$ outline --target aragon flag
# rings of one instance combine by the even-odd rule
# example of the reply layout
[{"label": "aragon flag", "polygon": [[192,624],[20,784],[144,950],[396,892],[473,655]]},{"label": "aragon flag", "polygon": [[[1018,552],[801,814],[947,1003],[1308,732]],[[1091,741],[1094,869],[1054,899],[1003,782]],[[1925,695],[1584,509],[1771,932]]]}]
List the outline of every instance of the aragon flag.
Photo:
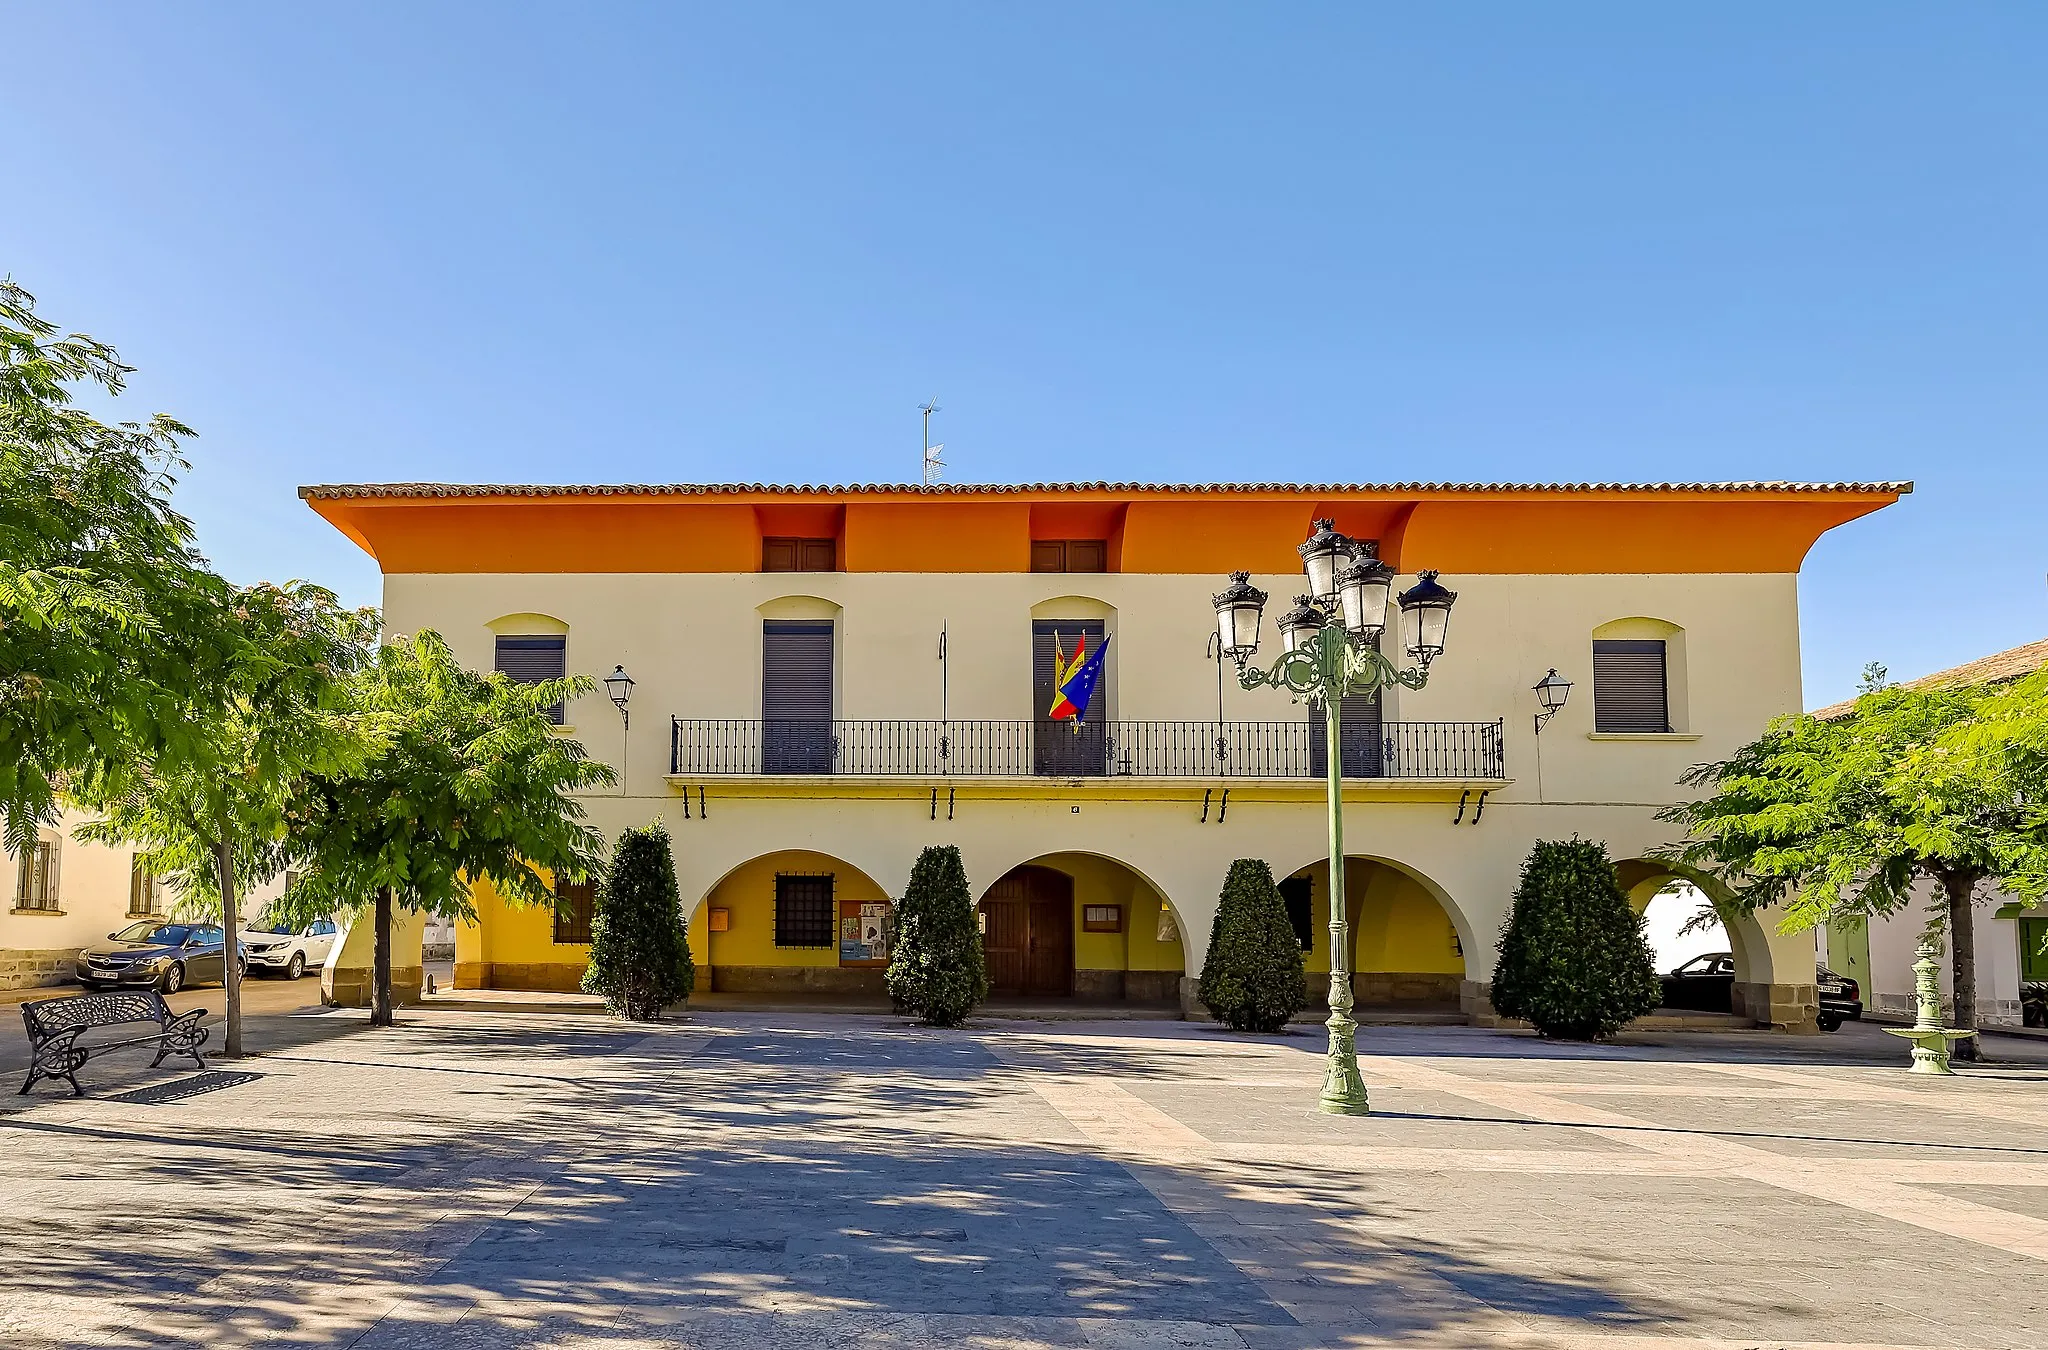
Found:
[{"label": "aragon flag", "polygon": [[1083,719],[1100,680],[1108,639],[1092,653],[1088,652],[1086,635],[1082,634],[1070,662],[1060,652],[1055,637],[1055,698],[1048,715],[1054,720],[1072,720],[1078,725]]}]

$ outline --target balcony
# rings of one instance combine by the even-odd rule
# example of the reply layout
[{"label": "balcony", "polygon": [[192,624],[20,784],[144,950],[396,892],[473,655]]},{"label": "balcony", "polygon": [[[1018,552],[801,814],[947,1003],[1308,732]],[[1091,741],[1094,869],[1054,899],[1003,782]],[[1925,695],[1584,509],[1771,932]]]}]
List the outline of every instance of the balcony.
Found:
[{"label": "balcony", "polygon": [[[922,777],[1083,777],[1320,779],[1326,767],[1321,723],[1303,719],[1265,722],[1131,721],[1083,724],[1027,720],[965,721],[867,720],[823,722],[766,722],[756,719],[672,719],[671,776],[820,775]],[[1342,769],[1350,780],[1505,780],[1502,722],[1402,721],[1343,729]]]}]

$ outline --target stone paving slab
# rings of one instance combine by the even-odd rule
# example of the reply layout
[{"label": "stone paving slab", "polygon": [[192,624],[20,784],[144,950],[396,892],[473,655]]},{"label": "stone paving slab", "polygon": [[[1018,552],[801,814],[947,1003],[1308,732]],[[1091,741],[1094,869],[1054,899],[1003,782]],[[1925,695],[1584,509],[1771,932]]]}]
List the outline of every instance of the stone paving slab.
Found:
[{"label": "stone paving slab", "polygon": [[112,1070],[85,1100],[45,1094],[0,1108],[0,1346],[584,1347],[1187,1347],[1288,1350],[1371,1345],[1663,1350],[2034,1347],[2048,1318],[2048,1072],[2006,1064],[1935,1084],[1906,1079],[1854,1038],[1682,1036],[1611,1047],[1564,1047],[1472,1028],[1373,1028],[1364,1067],[1380,1113],[1359,1120],[1314,1114],[1322,1047],[1314,1036],[1244,1037],[1182,1023],[1015,1023],[936,1033],[891,1018],[721,1012],[648,1028],[571,1015],[429,1011],[388,1032],[339,1014],[312,1036],[251,1027],[270,1052],[210,1075]]}]

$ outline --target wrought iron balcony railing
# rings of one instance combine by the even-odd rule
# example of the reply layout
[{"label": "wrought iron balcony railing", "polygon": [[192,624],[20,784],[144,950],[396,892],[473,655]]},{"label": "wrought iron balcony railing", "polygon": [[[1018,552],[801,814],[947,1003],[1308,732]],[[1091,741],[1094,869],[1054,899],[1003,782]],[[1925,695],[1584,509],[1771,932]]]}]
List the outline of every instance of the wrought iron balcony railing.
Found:
[{"label": "wrought iron balcony railing", "polygon": [[[1327,770],[1320,720],[1251,722],[1131,721],[1084,724],[1027,720],[965,721],[859,720],[825,722],[672,718],[671,774],[689,776],[788,774],[955,776],[1320,778]],[[1505,779],[1502,722],[1401,721],[1343,728],[1342,771],[1350,779]]]}]

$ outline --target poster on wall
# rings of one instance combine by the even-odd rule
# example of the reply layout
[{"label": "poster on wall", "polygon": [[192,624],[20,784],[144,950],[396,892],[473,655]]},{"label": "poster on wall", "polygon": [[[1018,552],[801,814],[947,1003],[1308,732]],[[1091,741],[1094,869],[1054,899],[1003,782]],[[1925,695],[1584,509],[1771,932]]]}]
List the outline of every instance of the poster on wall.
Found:
[{"label": "poster on wall", "polygon": [[844,902],[841,909],[839,943],[841,964],[871,964],[885,962],[888,957],[888,921],[889,905],[885,902]]}]

